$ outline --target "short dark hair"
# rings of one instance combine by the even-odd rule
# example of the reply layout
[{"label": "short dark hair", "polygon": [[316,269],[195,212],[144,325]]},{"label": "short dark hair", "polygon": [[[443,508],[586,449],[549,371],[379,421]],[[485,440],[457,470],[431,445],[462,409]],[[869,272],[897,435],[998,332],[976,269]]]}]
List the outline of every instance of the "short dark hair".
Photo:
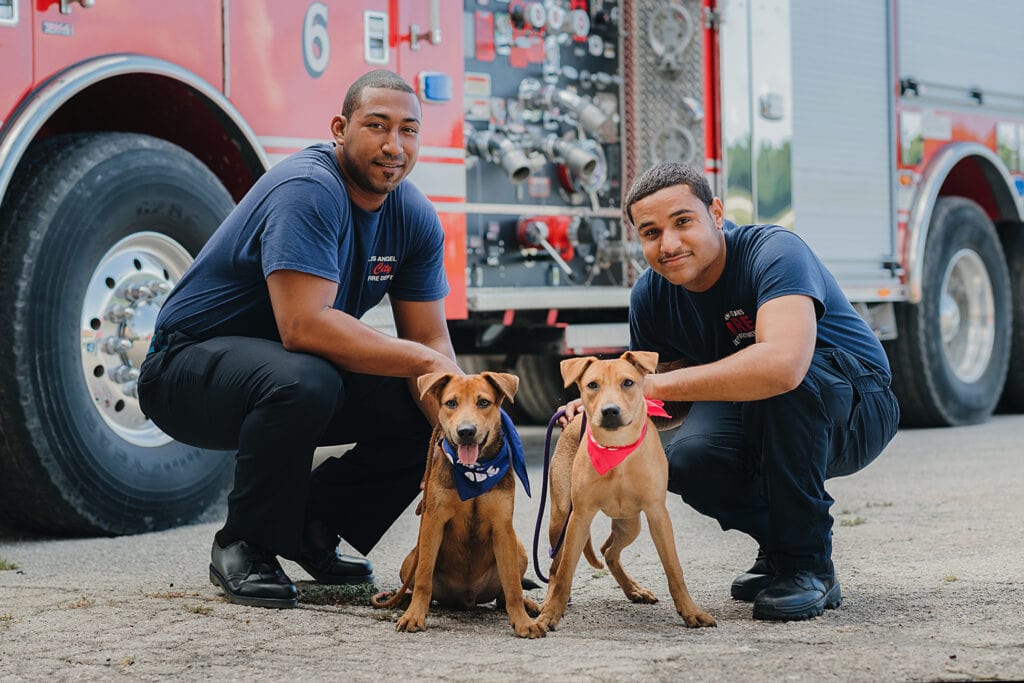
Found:
[{"label": "short dark hair", "polygon": [[695,166],[673,162],[665,162],[657,165],[643,172],[632,184],[625,198],[624,207],[630,222],[633,224],[632,205],[640,200],[665,188],[680,185],[687,185],[696,197],[702,201],[706,207],[710,207],[714,199],[714,195],[705,176]]},{"label": "short dark hair", "polygon": [[359,77],[349,88],[344,100],[341,114],[347,119],[351,118],[352,114],[361,104],[363,91],[367,88],[382,88],[415,94],[414,89],[403,79],[392,71],[381,69],[368,72]]}]

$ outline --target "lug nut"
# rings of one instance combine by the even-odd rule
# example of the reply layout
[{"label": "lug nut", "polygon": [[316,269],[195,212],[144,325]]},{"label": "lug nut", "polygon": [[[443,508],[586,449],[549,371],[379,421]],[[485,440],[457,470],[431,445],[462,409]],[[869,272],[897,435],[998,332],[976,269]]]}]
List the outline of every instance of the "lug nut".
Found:
[{"label": "lug nut", "polygon": [[126,365],[122,365],[110,371],[111,378],[114,382],[123,384],[132,381],[137,380],[140,374],[138,369]]},{"label": "lug nut", "polygon": [[106,314],[107,319],[112,322],[119,323],[131,319],[134,315],[134,310],[130,307],[126,307],[118,304],[109,308]]},{"label": "lug nut", "polygon": [[133,346],[133,341],[122,337],[109,337],[103,341],[103,351],[108,354],[114,355],[126,352]]}]

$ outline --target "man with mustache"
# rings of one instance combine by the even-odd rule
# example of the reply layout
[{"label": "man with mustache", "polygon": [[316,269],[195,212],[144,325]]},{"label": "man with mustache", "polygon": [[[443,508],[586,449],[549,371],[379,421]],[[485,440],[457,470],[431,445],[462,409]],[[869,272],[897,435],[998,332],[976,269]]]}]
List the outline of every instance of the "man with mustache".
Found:
[{"label": "man with mustache", "polygon": [[636,179],[623,202],[627,217],[634,226],[650,267],[633,287],[630,308],[631,349],[659,352],[659,372],[645,377],[644,394],[650,398],[692,404],[667,450],[670,474],[668,488],[701,513],[714,517],[724,529],[737,529],[752,536],[759,546],[756,563],[731,584],[734,599],[753,602],[753,618],[779,620],[808,619],[840,604],[842,596],[831,557],[833,522],[825,479],[857,472],[876,458],[896,432],[900,409],[890,387],[890,367],[880,342],[851,306],[833,277],[807,245],[792,231],[773,225],[738,226],[724,219],[722,202],[712,192],[704,176],[693,167],[670,163],[653,167]]},{"label": "man with mustache", "polygon": [[[458,372],[442,306],[448,287],[443,268],[444,235],[434,207],[406,178],[418,158],[421,109],[412,87],[394,73],[380,69],[363,75],[348,89],[341,113],[329,122],[334,143],[317,144],[288,156],[260,178],[218,229],[169,296],[159,314],[152,346],[139,379],[140,402],[145,413],[171,437],[200,447],[238,451],[225,524],[214,537],[209,576],[231,602],[264,607],[295,607],[297,589],[278,564],[278,555],[295,561],[319,582],[333,584],[373,582],[372,568],[367,559],[338,554],[339,536],[365,555],[418,493],[431,426],[411,392],[410,378],[432,372]],[[386,335],[359,320],[388,294],[399,337]],[[355,443],[351,451],[310,471],[316,446]]]}]

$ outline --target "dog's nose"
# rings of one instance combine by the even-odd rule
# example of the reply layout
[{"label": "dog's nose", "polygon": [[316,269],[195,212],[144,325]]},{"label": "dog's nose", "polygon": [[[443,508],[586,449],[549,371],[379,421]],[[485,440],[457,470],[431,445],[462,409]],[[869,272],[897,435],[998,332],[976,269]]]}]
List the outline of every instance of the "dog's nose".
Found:
[{"label": "dog's nose", "polygon": [[604,418],[615,418],[621,416],[621,408],[617,405],[608,405],[601,408],[601,413]]},{"label": "dog's nose", "polygon": [[466,441],[476,437],[477,429],[475,425],[467,424],[463,424],[457,428],[456,432],[461,440]]}]

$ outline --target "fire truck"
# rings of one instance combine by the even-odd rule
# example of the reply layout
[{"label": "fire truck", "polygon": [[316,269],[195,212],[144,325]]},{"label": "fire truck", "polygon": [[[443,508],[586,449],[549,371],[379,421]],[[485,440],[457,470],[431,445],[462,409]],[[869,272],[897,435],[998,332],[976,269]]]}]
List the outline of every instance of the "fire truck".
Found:
[{"label": "fire truck", "polygon": [[[447,314],[453,340],[466,370],[510,369],[522,377],[518,418],[544,421],[565,398],[556,363],[566,355],[615,353],[627,345],[628,290],[646,264],[620,206],[625,187],[645,167],[668,160],[701,165],[735,222],[778,223],[794,230],[817,251],[888,350],[906,425],[960,425],[1024,408],[1024,85],[1023,5],[1015,0],[543,0],[176,0],[0,0],[0,317],[9,331],[0,340],[0,518],[11,524],[66,533],[135,533],[194,521],[223,496],[233,471],[230,454],[205,451],[172,441],[140,412],[136,382],[161,303],[219,223],[267,167],[298,149],[330,138],[328,126],[353,78],[371,69],[390,68],[414,86],[423,108],[420,160],[410,177],[435,204],[446,232]],[[393,324],[384,305],[367,317],[382,330]]]}]

